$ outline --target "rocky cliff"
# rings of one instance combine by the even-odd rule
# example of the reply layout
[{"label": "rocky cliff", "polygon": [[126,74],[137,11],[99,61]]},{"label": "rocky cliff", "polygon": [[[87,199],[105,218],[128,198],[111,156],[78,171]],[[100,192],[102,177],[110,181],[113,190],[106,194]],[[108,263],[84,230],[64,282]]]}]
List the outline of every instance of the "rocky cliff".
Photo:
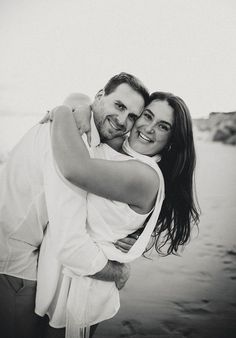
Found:
[{"label": "rocky cliff", "polygon": [[213,141],[219,141],[228,144],[236,145],[236,111],[226,113],[220,112],[214,112],[210,113],[208,118],[193,119],[193,121],[198,130],[202,132],[209,132],[209,139]]}]

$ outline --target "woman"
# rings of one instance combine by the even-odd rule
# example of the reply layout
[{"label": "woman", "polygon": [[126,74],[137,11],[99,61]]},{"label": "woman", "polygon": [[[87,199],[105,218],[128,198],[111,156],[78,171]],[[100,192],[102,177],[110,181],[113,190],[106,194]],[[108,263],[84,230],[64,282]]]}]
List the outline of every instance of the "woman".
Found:
[{"label": "woman", "polygon": [[[195,206],[193,196],[193,174],[195,163],[195,153],[193,140],[191,120],[188,109],[182,99],[168,93],[156,92],[151,95],[149,104],[135,124],[130,134],[129,139],[124,142],[123,154],[119,154],[105,145],[100,145],[101,151],[108,151],[110,157],[115,156],[113,161],[90,158],[82,139],[78,132],[75,121],[68,111],[66,116],[63,110],[53,116],[52,135],[52,142],[53,152],[60,170],[69,181],[92,194],[88,194],[88,222],[92,236],[102,247],[109,259],[125,262],[133,260],[142,254],[148,242],[149,237],[153,234],[156,250],[162,254],[162,247],[169,242],[167,254],[176,253],[179,246],[185,244],[189,239],[192,222],[197,224],[198,218],[198,212]],[[125,224],[127,228],[118,229],[118,224],[122,224],[120,219],[117,225],[106,224],[101,236],[101,230],[97,223],[97,218],[90,217],[90,208],[97,203],[101,206],[100,213],[102,214],[103,207],[97,201],[106,202],[101,197],[118,202],[113,209],[120,211],[119,206],[126,207],[126,212],[130,219]],[[112,242],[140,228],[143,221],[152,213],[143,233],[127,255],[116,250]],[[82,325],[84,319],[84,326],[95,323],[113,316],[118,309],[111,304],[110,308],[106,310],[102,318],[98,316],[94,319],[82,318]],[[107,303],[112,299],[117,303],[117,294],[113,288],[113,299],[107,290],[102,289],[105,298],[108,294]],[[164,186],[162,175],[155,162],[159,160],[165,183],[165,199],[162,207]],[[76,317],[71,319],[75,321],[67,324],[73,330],[76,325]],[[96,292],[98,287],[102,282],[93,280]],[[73,287],[75,297],[77,288],[81,288],[81,284]],[[69,288],[68,279],[66,287],[64,278],[62,288]],[[84,288],[88,287],[91,293],[91,281]],[[56,319],[61,318],[56,309]],[[63,297],[59,298],[59,304]],[[74,312],[81,310],[81,307]]]}]

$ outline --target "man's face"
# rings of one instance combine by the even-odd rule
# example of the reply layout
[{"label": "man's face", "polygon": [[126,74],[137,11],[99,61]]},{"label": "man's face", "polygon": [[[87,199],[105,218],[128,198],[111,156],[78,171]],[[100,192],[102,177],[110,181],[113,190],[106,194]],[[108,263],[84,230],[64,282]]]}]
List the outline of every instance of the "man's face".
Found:
[{"label": "man's face", "polygon": [[94,120],[96,125],[102,141],[111,140],[111,139],[125,135],[126,133],[130,131],[135,121],[140,115],[144,107],[144,100],[142,96],[126,83],[122,83],[111,93],[105,96],[103,92],[98,94],[92,106],[94,114]]}]

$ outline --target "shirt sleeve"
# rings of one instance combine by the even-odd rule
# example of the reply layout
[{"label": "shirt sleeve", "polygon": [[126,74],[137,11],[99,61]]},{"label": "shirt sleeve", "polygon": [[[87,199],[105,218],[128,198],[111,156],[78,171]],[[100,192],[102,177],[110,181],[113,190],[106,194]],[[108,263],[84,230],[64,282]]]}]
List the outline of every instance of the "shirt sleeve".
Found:
[{"label": "shirt sleeve", "polygon": [[87,210],[87,192],[74,186],[67,181],[60,173],[53,158],[51,146],[50,131],[48,133],[48,143],[47,150],[44,155],[44,159],[42,162],[44,181],[44,187],[49,223],[47,230],[47,234],[51,248],[54,252],[57,258],[64,267],[70,269],[75,275],[92,275],[103,269],[108,260],[103,252],[99,247],[92,239],[89,235],[86,228]]}]

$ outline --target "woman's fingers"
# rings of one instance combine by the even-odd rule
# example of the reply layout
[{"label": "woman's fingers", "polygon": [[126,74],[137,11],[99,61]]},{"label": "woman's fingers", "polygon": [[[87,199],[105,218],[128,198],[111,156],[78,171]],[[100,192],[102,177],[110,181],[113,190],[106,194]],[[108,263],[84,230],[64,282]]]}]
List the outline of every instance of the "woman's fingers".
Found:
[{"label": "woman's fingers", "polygon": [[127,253],[129,250],[128,246],[127,248],[124,248],[122,245],[121,247],[117,241],[115,244],[114,244],[117,249],[125,253]]},{"label": "woman's fingers", "polygon": [[43,124],[48,122],[51,121],[50,115],[50,111],[48,111],[44,117],[38,122],[41,124]]},{"label": "woman's fingers", "polygon": [[91,147],[91,128],[90,130],[86,132],[87,137],[87,141],[90,147]]},{"label": "woman's fingers", "polygon": [[123,252],[127,253],[129,251],[136,241],[136,239],[134,238],[126,237],[128,238],[124,238],[119,240],[115,243],[116,248],[122,251]]},{"label": "woman's fingers", "polygon": [[82,107],[78,107],[72,110],[74,118],[76,122],[78,128],[82,128],[84,131],[85,132],[89,131],[91,129],[90,122],[91,114],[90,107],[84,107],[80,106]]}]

